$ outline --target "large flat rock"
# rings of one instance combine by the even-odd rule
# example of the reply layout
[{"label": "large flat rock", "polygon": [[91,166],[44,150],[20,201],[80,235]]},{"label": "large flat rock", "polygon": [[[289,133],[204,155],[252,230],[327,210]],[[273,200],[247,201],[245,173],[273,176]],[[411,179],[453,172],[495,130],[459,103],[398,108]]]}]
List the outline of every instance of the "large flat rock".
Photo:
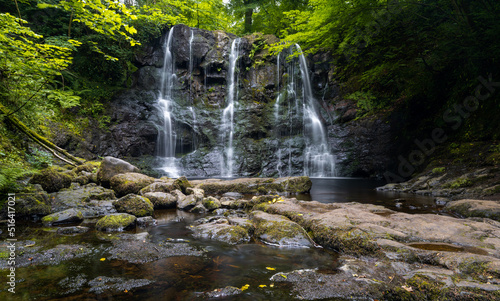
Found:
[{"label": "large flat rock", "polygon": [[236,192],[242,194],[293,194],[305,193],[309,192],[312,186],[312,183],[309,177],[303,176],[301,177],[271,178],[242,178],[231,180],[208,179],[206,180],[195,180],[191,181],[191,184],[198,188],[203,189],[208,194],[216,194],[221,195],[230,192]]}]

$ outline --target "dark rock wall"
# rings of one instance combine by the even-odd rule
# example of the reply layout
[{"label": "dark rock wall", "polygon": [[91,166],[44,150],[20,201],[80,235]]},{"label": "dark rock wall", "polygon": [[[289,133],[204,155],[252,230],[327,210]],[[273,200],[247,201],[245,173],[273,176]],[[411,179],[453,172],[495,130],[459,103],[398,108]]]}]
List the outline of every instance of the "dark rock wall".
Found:
[{"label": "dark rock wall", "polygon": [[[223,110],[226,105],[226,93],[231,45],[236,36],[220,31],[208,31],[176,25],[172,44],[177,78],[173,93],[176,103],[172,109],[175,131],[177,135],[177,153],[179,157],[183,176],[220,176],[220,155],[223,150],[219,132]],[[274,112],[278,86],[283,89],[285,69],[281,67],[279,77],[276,66],[277,58],[269,55],[262,45],[278,42],[274,36],[254,35],[242,38],[240,45],[240,58],[237,65],[239,95],[234,115],[235,125],[234,144],[235,150],[234,171],[240,176],[278,176],[278,165],[287,166],[293,175],[302,175],[304,140],[301,135],[302,127],[299,119],[293,126],[293,134],[283,125],[277,127]],[[163,37],[144,47],[142,52],[136,56],[136,64],[139,69],[133,76],[133,87],[121,93],[110,102],[107,113],[111,118],[111,124],[107,130],[101,130],[94,126],[84,133],[84,142],[73,148],[82,156],[92,156],[137,157],[155,154],[158,117],[158,112],[155,106],[161,83],[161,72],[163,64]],[[388,164],[391,151],[390,127],[380,118],[352,120],[356,117],[356,107],[339,98],[339,89],[334,79],[332,59],[328,54],[322,53],[308,58],[312,85],[324,125],[328,130],[328,140],[337,159],[337,176],[379,176]],[[286,147],[281,143],[282,153],[292,154],[291,158],[281,156],[278,151],[277,133],[288,131]],[[192,69],[190,73],[190,40],[192,30],[194,34],[192,46]],[[193,110],[196,115],[196,123],[193,117]]]}]

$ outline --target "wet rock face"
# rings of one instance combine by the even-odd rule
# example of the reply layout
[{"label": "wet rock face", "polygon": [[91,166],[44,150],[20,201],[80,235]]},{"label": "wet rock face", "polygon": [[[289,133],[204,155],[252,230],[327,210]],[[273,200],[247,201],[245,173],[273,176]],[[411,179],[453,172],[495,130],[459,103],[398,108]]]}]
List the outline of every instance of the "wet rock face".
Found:
[{"label": "wet rock face", "polygon": [[395,150],[392,142],[393,136],[391,126],[381,118],[375,116],[370,118],[353,121],[346,123],[340,123],[328,127],[329,143],[332,147],[333,154],[336,154],[336,169],[339,175],[368,177],[379,176],[386,172],[394,157]]},{"label": "wet rock face", "polygon": [[[236,63],[236,96],[234,110],[234,174],[240,176],[267,176],[302,175],[304,168],[304,152],[306,140],[303,136],[303,114],[293,114],[283,107],[282,117],[276,119],[275,112],[278,92],[286,90],[288,77],[300,78],[300,70],[296,66],[292,72],[285,69],[286,56],[281,54],[279,71],[277,67],[277,56],[270,56],[266,46],[280,41],[275,37],[256,34],[241,38],[239,45],[239,59]],[[232,43],[236,36],[220,31],[208,31],[177,24],[174,29],[171,48],[176,71],[172,95],[174,102],[170,108],[174,130],[176,134],[176,152],[180,158],[179,163],[183,175],[208,177],[221,175],[221,162],[227,141],[222,141],[221,132],[223,109],[227,106],[228,96],[229,60]],[[164,55],[165,35],[147,45],[137,54],[135,65],[139,68],[133,75],[133,85],[114,97],[106,111],[112,120],[105,130],[99,128],[97,120],[80,140],[61,132],[61,145],[79,155],[87,157],[103,156],[126,157],[138,157],[156,154],[158,130],[155,125],[161,124],[160,112],[156,104],[159,94]],[[338,99],[338,90],[333,73],[332,56],[326,53],[319,53],[307,58],[314,95],[320,120],[328,131],[328,142],[338,158],[338,176],[364,176],[379,175],[386,170],[392,150],[388,126],[382,121],[355,121],[356,109],[352,103]],[[297,106],[302,107],[300,99]]]}]

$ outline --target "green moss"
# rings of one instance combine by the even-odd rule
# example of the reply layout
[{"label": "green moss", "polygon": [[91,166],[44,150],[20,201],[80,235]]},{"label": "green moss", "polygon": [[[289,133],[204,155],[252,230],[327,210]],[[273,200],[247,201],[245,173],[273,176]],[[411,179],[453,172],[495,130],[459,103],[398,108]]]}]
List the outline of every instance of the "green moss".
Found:
[{"label": "green moss", "polygon": [[445,171],[445,167],[435,167],[437,168],[433,168],[432,171],[433,174],[440,174],[444,172]]},{"label": "green moss", "polygon": [[59,167],[54,166],[42,170],[33,176],[29,183],[36,184],[40,184],[45,191],[49,192],[56,192],[64,188],[70,187],[74,174],[70,173],[68,174],[66,170]]},{"label": "green moss", "polygon": [[456,179],[456,180],[446,184],[447,185],[443,185],[443,187],[448,188],[454,189],[466,187],[469,187],[473,185],[473,181],[467,178],[464,178],[463,177]]},{"label": "green moss", "polygon": [[114,204],[117,211],[134,215],[138,217],[150,216],[154,213],[153,205],[150,200],[142,196],[130,194],[117,200]]},{"label": "green moss", "polygon": [[224,228],[219,231],[218,230],[217,236],[222,239],[221,240],[230,244],[236,244],[244,242],[248,240],[249,238],[248,231],[243,228],[239,226],[230,226]]},{"label": "green moss", "polygon": [[135,216],[128,214],[113,214],[105,216],[98,221],[96,225],[97,230],[104,231],[120,231],[125,229],[135,224],[136,218]]},{"label": "green moss", "polygon": [[[432,300],[452,301],[459,300],[498,300],[500,296],[500,291],[488,291],[465,287],[447,286],[443,283],[434,280],[427,276],[418,274],[407,280],[403,285],[394,287],[384,292],[384,300],[393,301],[409,301]],[[460,279],[453,279],[456,281],[460,281]],[[411,292],[410,292],[406,289],[411,289]]]}]

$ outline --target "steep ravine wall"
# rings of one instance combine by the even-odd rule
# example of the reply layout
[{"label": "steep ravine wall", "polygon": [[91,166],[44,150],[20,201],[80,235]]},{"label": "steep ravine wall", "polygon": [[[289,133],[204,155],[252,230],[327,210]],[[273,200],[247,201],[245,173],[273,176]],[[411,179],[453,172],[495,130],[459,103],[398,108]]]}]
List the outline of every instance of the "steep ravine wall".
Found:
[{"label": "steep ravine wall", "polygon": [[[219,137],[222,112],[226,104],[226,93],[231,43],[237,36],[220,31],[208,31],[176,25],[172,44],[177,78],[173,93],[176,104],[172,109],[177,139],[177,155],[180,159],[182,174],[188,176],[220,176],[220,154],[223,149]],[[292,125],[298,130],[288,137],[287,152],[291,157],[281,156],[278,151],[278,139],[274,111],[278,87],[283,90],[285,81],[285,68],[281,67],[278,75],[276,56],[269,56],[263,45],[279,41],[273,36],[252,35],[242,38],[240,45],[240,58],[237,66],[239,95],[235,112],[235,133],[234,137],[235,159],[234,171],[239,176],[278,176],[278,164],[289,167],[292,175],[302,175],[304,142],[299,124]],[[73,150],[79,155],[87,157],[103,156],[128,157],[155,156],[157,129],[159,114],[155,106],[160,83],[160,73],[163,62],[162,38],[144,47],[136,57],[137,72],[133,75],[132,87],[122,92],[110,101],[107,113],[111,118],[111,125],[105,131],[91,125],[84,133],[83,139],[69,138],[63,134],[59,135],[59,144]],[[336,157],[337,176],[380,176],[391,162],[391,127],[381,118],[373,117],[355,120],[356,110],[355,106],[339,97],[337,85],[334,79],[331,59],[326,53],[307,57],[313,92],[319,108],[321,121],[328,130],[327,136],[331,151]],[[282,65],[286,61],[282,56]],[[193,38],[190,46],[191,33]]]}]

